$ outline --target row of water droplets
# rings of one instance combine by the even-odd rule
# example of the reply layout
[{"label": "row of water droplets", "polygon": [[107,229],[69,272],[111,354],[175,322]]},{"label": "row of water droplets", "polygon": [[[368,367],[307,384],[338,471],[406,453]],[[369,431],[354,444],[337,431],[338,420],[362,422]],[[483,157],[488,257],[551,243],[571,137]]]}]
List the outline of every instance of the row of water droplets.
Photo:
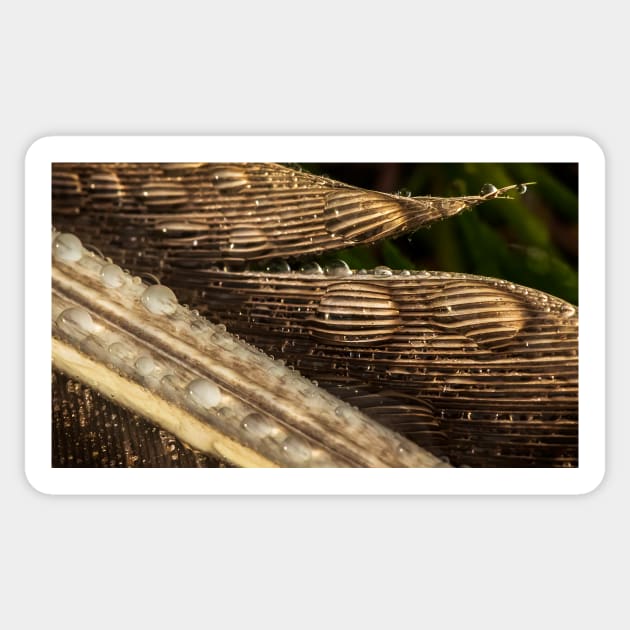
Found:
[{"label": "row of water droplets", "polygon": [[[207,378],[195,378],[187,381],[168,371],[149,353],[136,351],[96,323],[88,311],[79,307],[73,306],[63,310],[55,320],[59,328],[83,349],[98,355],[101,348],[106,344],[108,360],[124,372],[139,379],[146,386],[156,389],[167,399],[180,400],[183,391],[189,406],[216,414],[223,422],[240,425],[239,438],[247,445],[278,456],[281,462],[291,465],[327,466],[334,465],[323,450],[289,431],[287,427],[256,411],[244,414],[238,419],[226,403],[232,398]],[[172,290],[161,284],[144,287],[139,277],[133,277],[108,260],[104,265],[90,252],[85,250],[77,237],[68,233],[53,233],[53,257],[63,263],[80,262],[81,266],[96,273],[105,287],[115,289],[131,284],[137,291],[139,301],[147,311],[157,315],[174,316],[180,307]],[[212,325],[193,311],[189,327],[192,332],[209,334],[219,347],[236,351],[239,344],[256,353],[258,361],[267,360],[278,375],[302,381],[308,386],[310,382],[300,377],[298,373],[266,357],[259,351],[227,334],[224,325]],[[262,442],[267,448],[259,449]]]}]

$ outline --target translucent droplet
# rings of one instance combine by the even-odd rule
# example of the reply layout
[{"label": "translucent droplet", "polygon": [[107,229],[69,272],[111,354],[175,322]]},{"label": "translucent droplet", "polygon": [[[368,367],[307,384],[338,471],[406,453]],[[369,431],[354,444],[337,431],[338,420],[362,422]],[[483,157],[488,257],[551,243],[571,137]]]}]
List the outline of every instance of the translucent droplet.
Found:
[{"label": "translucent droplet", "polygon": [[412,195],[411,191],[405,188],[401,188],[403,189],[398,190],[396,194],[399,196],[410,198]]},{"label": "translucent droplet", "polygon": [[119,288],[124,282],[125,278],[125,274],[119,266],[114,264],[107,264],[101,268],[100,274],[103,284],[112,288]]},{"label": "translucent droplet", "polygon": [[56,237],[53,243],[53,254],[56,259],[66,262],[73,262],[79,260],[83,255],[83,248],[80,239],[74,235],[69,233],[62,233]]},{"label": "translucent droplet", "polygon": [[525,194],[527,191],[527,185],[523,184],[519,184],[516,188],[516,192],[521,195]]},{"label": "translucent droplet", "polygon": [[134,354],[132,349],[128,346],[120,342],[115,342],[109,346],[108,350],[110,354],[115,360],[119,362],[130,363],[132,358]]},{"label": "translucent droplet", "polygon": [[323,270],[321,266],[316,262],[312,261],[313,262],[308,262],[301,265],[300,270],[301,273],[312,274],[323,274]]},{"label": "translucent droplet", "polygon": [[274,431],[274,426],[259,413],[254,413],[247,415],[241,423],[241,426],[245,432],[254,438],[259,439],[263,439],[271,436]]},{"label": "translucent droplet", "polygon": [[411,274],[410,270],[405,270],[407,269],[400,271],[400,275],[403,276],[410,276]]},{"label": "translucent droplet", "polygon": [[188,193],[182,184],[174,181],[159,181],[155,180],[145,184],[142,188],[141,192],[141,196],[146,205],[151,208],[159,209],[183,204],[188,201]]},{"label": "translucent droplet", "polygon": [[282,444],[282,449],[292,462],[299,464],[303,464],[307,462],[311,459],[312,450],[309,444],[301,439],[293,436],[287,438]]},{"label": "translucent droplet", "polygon": [[576,314],[574,313],[576,312],[574,307],[568,304],[566,304],[562,306],[560,314],[562,318],[567,318],[571,317]]},{"label": "translucent droplet", "polygon": [[215,188],[222,193],[235,193],[243,189],[249,182],[246,171],[241,167],[229,165],[230,166],[217,166],[210,169],[211,180]]},{"label": "translucent droplet", "polygon": [[388,277],[393,275],[393,272],[389,267],[385,266],[376,266],[373,271],[375,276],[382,277]]},{"label": "translucent droplet", "polygon": [[91,202],[94,207],[109,206],[118,206],[122,201],[123,191],[121,183],[118,177],[115,173],[107,171],[103,171],[92,174],[89,179],[87,187]]},{"label": "translucent droplet", "polygon": [[155,364],[151,356],[147,355],[142,355],[137,359],[135,363],[135,367],[138,373],[142,376],[148,376],[153,372],[155,368]]},{"label": "translucent droplet", "polygon": [[57,325],[63,330],[71,334],[77,335],[81,337],[88,335],[94,332],[96,328],[90,314],[83,309],[76,307],[72,307],[63,311],[56,320]]},{"label": "translucent droplet", "polygon": [[156,314],[171,315],[177,310],[177,298],[171,289],[163,285],[158,285],[149,286],[141,296],[141,300],[144,306],[151,312]]},{"label": "translucent droplet", "polygon": [[344,277],[352,275],[352,272],[348,265],[345,261],[341,260],[336,260],[326,265],[324,270],[326,275],[338,277]]},{"label": "translucent droplet", "polygon": [[254,256],[262,256],[270,252],[272,247],[264,231],[255,225],[240,225],[230,230],[227,243],[221,246],[222,252],[233,256],[238,255],[248,258]]},{"label": "translucent droplet", "polygon": [[198,404],[206,408],[211,408],[217,405],[221,399],[221,394],[217,385],[205,379],[197,379],[190,382],[187,387],[187,391],[190,397]]},{"label": "translucent droplet", "polygon": [[497,189],[493,184],[489,183],[485,183],[481,188],[480,192],[480,196],[484,197],[493,194],[497,192]]},{"label": "translucent droplet", "polygon": [[291,268],[289,264],[286,260],[273,260],[268,263],[265,267],[265,271],[271,273],[291,273]]},{"label": "translucent droplet", "polygon": [[387,288],[370,283],[341,281],[331,284],[322,296],[315,311],[308,321],[309,331],[311,335],[325,342],[344,345],[360,343],[365,344],[387,340],[398,331],[402,324],[399,308]]}]

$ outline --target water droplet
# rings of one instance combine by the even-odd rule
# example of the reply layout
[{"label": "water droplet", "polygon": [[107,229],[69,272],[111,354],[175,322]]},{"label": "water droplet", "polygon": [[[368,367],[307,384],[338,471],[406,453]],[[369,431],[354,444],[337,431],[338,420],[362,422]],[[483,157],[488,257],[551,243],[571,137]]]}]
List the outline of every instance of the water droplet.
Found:
[{"label": "water droplet", "polygon": [[119,266],[114,264],[107,264],[102,267],[100,274],[103,284],[111,288],[119,288],[124,282],[125,278],[125,274]]},{"label": "water droplet", "polygon": [[527,185],[523,184],[519,184],[516,188],[516,192],[521,195],[525,194],[527,191]]},{"label": "water droplet", "polygon": [[291,273],[291,268],[289,264],[286,260],[273,260],[268,263],[265,267],[265,271],[271,273]]},{"label": "water droplet", "polygon": [[231,256],[241,256],[248,258],[255,256],[262,256],[271,251],[272,246],[263,230],[256,226],[252,225],[240,225],[230,230],[227,243],[221,246],[222,252]]},{"label": "water droplet", "polygon": [[403,276],[410,276],[411,274],[410,270],[405,269],[405,270],[400,271],[400,275]]},{"label": "water droplet", "polygon": [[378,266],[374,268],[373,272],[375,276],[382,277],[388,277],[393,275],[393,272],[389,267],[385,266]]},{"label": "water droplet", "polygon": [[76,307],[72,307],[64,310],[56,320],[57,325],[63,330],[73,335],[77,335],[81,337],[92,333],[97,329],[90,314],[83,309]]},{"label": "water droplet", "polygon": [[396,194],[398,196],[410,198],[412,195],[411,191],[405,188],[401,188],[403,189],[398,190]]},{"label": "water droplet", "polygon": [[249,182],[246,171],[241,167],[229,165],[231,166],[216,166],[211,168],[209,173],[214,186],[220,193],[235,193],[241,191]]},{"label": "water droplet", "polygon": [[69,233],[62,233],[56,237],[53,243],[53,254],[56,259],[66,262],[73,262],[79,260],[83,255],[83,248],[80,239],[74,235]]},{"label": "water droplet", "polygon": [[574,316],[576,311],[574,307],[568,304],[564,304],[561,309],[560,313],[560,317],[567,318]]},{"label": "water droplet", "polygon": [[120,362],[126,363],[130,363],[132,358],[134,354],[133,350],[128,346],[120,342],[116,342],[109,345],[108,351],[113,358]]},{"label": "water droplet", "polygon": [[299,464],[303,464],[307,462],[311,459],[312,450],[309,444],[303,440],[299,438],[291,436],[286,439],[282,444],[282,449],[292,462]]},{"label": "water droplet", "polygon": [[259,413],[251,413],[245,417],[241,423],[241,426],[246,433],[257,439],[263,439],[272,435],[274,431],[274,425],[265,418]]},{"label": "water droplet", "polygon": [[107,206],[111,207],[121,205],[123,194],[123,189],[120,181],[118,177],[115,173],[107,171],[102,171],[92,174],[89,179],[87,187],[91,202],[94,207],[100,207]]},{"label": "water droplet", "polygon": [[153,372],[155,368],[155,364],[151,356],[147,355],[142,355],[137,359],[135,363],[135,367],[138,373],[142,376],[148,376]]},{"label": "water droplet", "polygon": [[315,312],[308,320],[309,332],[315,337],[325,342],[345,345],[355,343],[372,343],[389,339],[400,327],[402,323],[398,306],[392,298],[388,289],[380,286],[365,283],[341,281],[330,285],[322,296]]},{"label": "water droplet", "polygon": [[141,198],[148,207],[157,209],[185,204],[188,200],[188,195],[186,190],[182,184],[174,181],[152,181],[145,184],[141,190]]},{"label": "water droplet", "polygon": [[171,315],[177,310],[177,298],[171,289],[163,285],[158,285],[149,286],[141,296],[141,300],[146,309],[153,313],[163,315]]},{"label": "water droplet", "polygon": [[313,262],[308,262],[303,264],[299,269],[301,273],[312,274],[323,274],[323,270],[321,266],[316,262],[312,261]]},{"label": "water droplet", "polygon": [[326,275],[338,277],[343,277],[352,275],[352,272],[348,265],[345,261],[341,260],[336,260],[326,265],[324,270]]},{"label": "water droplet", "polygon": [[488,196],[497,193],[497,187],[490,183],[485,183],[481,188],[479,195],[483,197]]},{"label": "water droplet", "polygon": [[368,193],[364,191],[344,190],[336,190],[326,195],[323,215],[326,221],[325,228],[333,237],[342,239],[348,243],[353,243],[359,240],[375,240],[389,233],[397,232],[403,229],[406,224],[408,211],[400,200],[376,193]]},{"label": "water droplet", "polygon": [[221,394],[217,385],[205,379],[197,379],[190,382],[187,387],[187,391],[190,397],[198,404],[206,408],[211,408],[217,405],[221,399]]}]

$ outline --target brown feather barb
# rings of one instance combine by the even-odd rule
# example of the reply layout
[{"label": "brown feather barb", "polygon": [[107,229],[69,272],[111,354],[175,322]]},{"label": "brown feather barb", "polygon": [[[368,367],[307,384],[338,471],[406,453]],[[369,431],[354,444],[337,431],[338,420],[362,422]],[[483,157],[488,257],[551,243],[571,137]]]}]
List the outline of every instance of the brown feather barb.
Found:
[{"label": "brown feather barb", "polygon": [[[258,393],[219,377],[222,392],[228,390],[241,414],[262,413],[268,420],[281,421],[286,432],[293,430],[316,451],[326,453],[321,465],[425,465],[386,457],[382,449],[397,449],[396,434],[457,465],[486,466],[577,466],[577,309],[555,297],[501,280],[441,272],[393,272],[385,267],[359,274],[342,267],[323,273],[317,265],[304,266],[304,272],[246,272],[248,262],[307,257],[407,232],[457,214],[519,187],[484,190],[482,195],[451,198],[399,196],[365,190],[274,164],[91,164],[54,164],[52,197],[55,227],[74,233],[134,273],[152,273],[215,324],[224,324],[229,330],[264,351],[282,359],[336,397],[342,410],[357,408],[387,430],[387,447],[359,441],[330,403],[330,420],[294,420],[279,400],[261,405]],[[199,367],[208,348],[193,338],[186,352],[162,341],[139,334],[129,306],[114,321],[119,330],[130,329],[148,353],[160,348],[184,370],[216,379],[216,366]],[[57,464],[68,465],[68,442],[81,439],[62,413],[53,414],[57,429]],[[95,302],[73,294],[81,283],[62,261],[60,273],[71,278],[57,296],[67,309],[71,302],[89,310]],[[72,382],[59,402],[61,375],[56,375],[55,402],[59,410],[72,404]],[[273,440],[253,446],[254,456],[274,459]],[[96,320],[110,307],[111,296],[100,288],[99,307],[91,312]],[[237,445],[245,440],[217,418],[213,423]],[[155,445],[155,456],[143,455],[145,465],[163,465],[162,443]],[[276,465],[318,465],[310,456],[307,460],[275,459]],[[186,438],[176,452],[184,465],[200,465],[186,458]],[[296,394],[296,405],[308,408],[312,403]],[[280,385],[267,373],[266,386],[272,390]],[[79,465],[101,465],[84,455]],[[191,364],[193,351],[201,352],[198,362]],[[114,455],[108,461],[124,462],[129,459]],[[96,365],[106,363],[101,354],[95,354]],[[236,458],[232,463],[245,466],[249,460]],[[210,452],[230,460],[220,448]],[[120,409],[119,418],[128,417],[130,412]],[[182,407],[176,396],[168,403]],[[86,426],[94,419],[83,413]]]}]

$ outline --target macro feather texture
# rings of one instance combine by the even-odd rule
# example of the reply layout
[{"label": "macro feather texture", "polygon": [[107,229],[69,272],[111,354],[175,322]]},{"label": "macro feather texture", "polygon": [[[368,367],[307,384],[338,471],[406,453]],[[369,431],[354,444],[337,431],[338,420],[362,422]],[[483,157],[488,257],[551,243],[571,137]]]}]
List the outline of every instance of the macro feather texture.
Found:
[{"label": "macro feather texture", "polygon": [[[578,461],[577,309],[563,300],[533,289],[497,279],[455,273],[396,271],[381,267],[360,274],[341,264],[322,267],[301,260],[353,245],[370,243],[454,216],[517,188],[489,189],[479,196],[450,197],[407,197],[365,190],[277,164],[56,164],[53,169],[53,213],[55,228],[74,233],[135,274],[152,274],[210,320],[293,367],[352,408],[357,407],[371,419],[457,466],[576,466]],[[251,264],[267,264],[267,270],[249,270]],[[291,271],[288,262],[295,260],[300,271]],[[326,431],[317,438],[326,443]]]}]

